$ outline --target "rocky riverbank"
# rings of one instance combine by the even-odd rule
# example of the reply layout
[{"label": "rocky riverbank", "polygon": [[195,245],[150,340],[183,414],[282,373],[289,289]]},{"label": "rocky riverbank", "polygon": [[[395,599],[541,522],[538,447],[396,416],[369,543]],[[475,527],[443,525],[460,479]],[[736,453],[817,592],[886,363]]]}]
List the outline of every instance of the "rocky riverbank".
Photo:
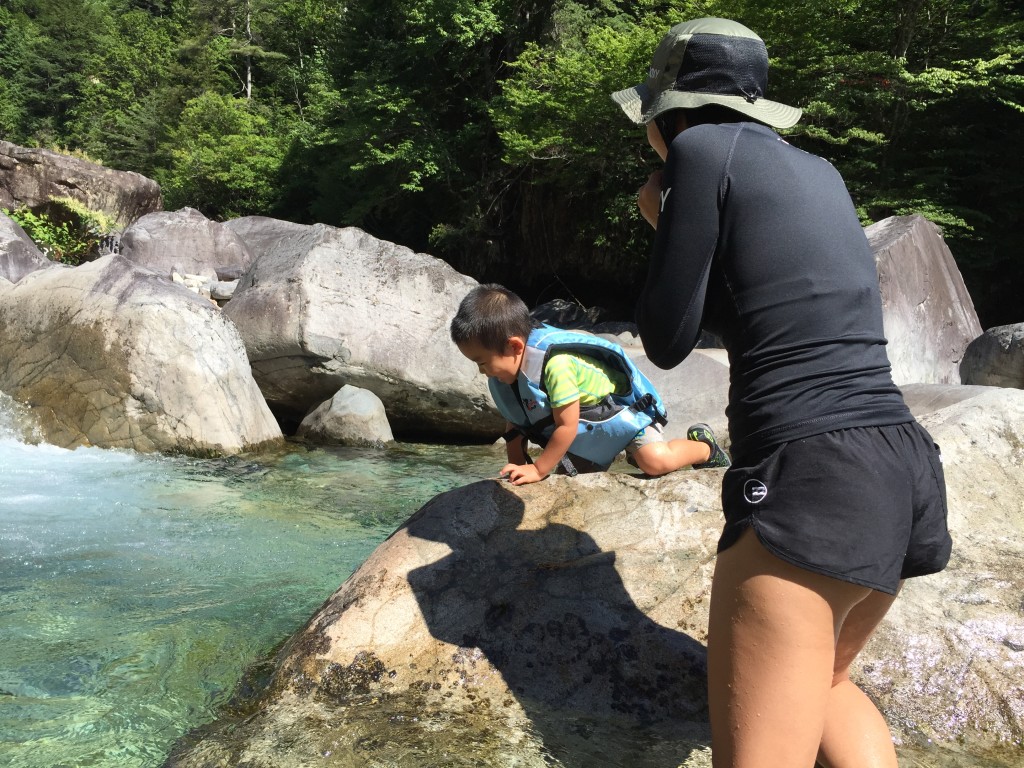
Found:
[{"label": "rocky riverbank", "polygon": [[[461,766],[630,766],[652,768],[707,764],[707,734],[703,663],[709,582],[721,516],[718,471],[706,470],[651,480],[621,472],[549,481],[519,489],[485,481],[439,496],[409,518],[334,595],[277,658],[270,683],[256,698],[182,741],[167,766]],[[474,280],[438,260],[352,230],[253,217],[220,224],[187,209],[138,217],[123,233],[121,251],[72,269],[49,261],[13,221],[0,214],[0,389],[31,410],[47,442],[210,456],[257,450],[297,431],[315,442],[383,442],[427,435],[434,441],[493,441],[503,425],[475,368],[449,343],[447,324]],[[976,765],[1019,765],[1024,758],[1024,566],[1024,361],[1020,325],[983,332],[939,230],[920,217],[898,217],[867,229],[879,269],[893,377],[944,451],[955,556],[945,573],[912,582],[862,658],[857,677],[885,711],[905,757],[937,746]],[[729,364],[722,350],[698,350],[672,372],[652,368],[627,325],[613,331],[652,379],[668,404],[671,437],[693,422],[706,421],[724,436]]]},{"label": "rocky riverbank", "polygon": [[[192,735],[167,763],[168,768],[241,765],[263,768],[309,765],[356,766],[492,765],[667,768],[705,764],[708,744],[704,661],[710,579],[722,516],[718,496],[721,470],[684,471],[656,480],[616,473],[552,479],[519,489],[487,480],[441,495],[419,510],[352,575],[280,654],[270,685],[240,718],[228,717]],[[1020,601],[1024,579],[1024,391],[932,385],[908,388],[907,399],[943,449],[949,490],[949,525],[956,546],[950,568],[936,576],[912,580],[858,663],[856,678],[884,710],[903,756],[933,754],[933,761],[907,765],[954,765],[1018,765],[1024,757],[1024,613]]]}]

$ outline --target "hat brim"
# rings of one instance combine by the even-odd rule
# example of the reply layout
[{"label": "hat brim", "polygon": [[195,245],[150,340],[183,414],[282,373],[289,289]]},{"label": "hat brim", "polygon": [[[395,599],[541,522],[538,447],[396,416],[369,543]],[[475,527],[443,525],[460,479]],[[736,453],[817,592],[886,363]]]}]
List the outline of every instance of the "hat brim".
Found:
[{"label": "hat brim", "polygon": [[801,109],[762,98],[752,102],[742,96],[672,90],[666,90],[656,96],[645,109],[643,105],[648,93],[646,83],[613,93],[611,98],[619,105],[630,120],[639,125],[644,125],[664,112],[675,109],[693,109],[712,104],[721,105],[775,128],[784,129],[794,126],[803,114]]}]

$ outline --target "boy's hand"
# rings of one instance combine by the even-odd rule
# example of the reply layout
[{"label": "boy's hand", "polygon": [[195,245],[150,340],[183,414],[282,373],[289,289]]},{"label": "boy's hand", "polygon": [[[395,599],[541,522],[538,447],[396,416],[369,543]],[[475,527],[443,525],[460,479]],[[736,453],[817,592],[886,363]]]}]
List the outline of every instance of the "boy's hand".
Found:
[{"label": "boy's hand", "polygon": [[544,479],[547,475],[540,473],[535,464],[525,464],[521,465],[513,464],[508,464],[501,470],[500,475],[507,476],[507,481],[517,486],[537,482]]}]

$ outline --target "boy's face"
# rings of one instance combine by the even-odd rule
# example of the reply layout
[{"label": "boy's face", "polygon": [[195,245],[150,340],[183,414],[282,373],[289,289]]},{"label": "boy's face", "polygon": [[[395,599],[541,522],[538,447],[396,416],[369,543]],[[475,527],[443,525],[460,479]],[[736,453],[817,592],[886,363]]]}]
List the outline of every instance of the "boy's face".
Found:
[{"label": "boy's face", "polygon": [[458,345],[460,352],[467,358],[477,365],[480,372],[490,378],[494,378],[503,383],[511,385],[517,378],[525,346],[524,340],[519,337],[511,337],[501,353],[486,348],[477,341],[468,341]]}]

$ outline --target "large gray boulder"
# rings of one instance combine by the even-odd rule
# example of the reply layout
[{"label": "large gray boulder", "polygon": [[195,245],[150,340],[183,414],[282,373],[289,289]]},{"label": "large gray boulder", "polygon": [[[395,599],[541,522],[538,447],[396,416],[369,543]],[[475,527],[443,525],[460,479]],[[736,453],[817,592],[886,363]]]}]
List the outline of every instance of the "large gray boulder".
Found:
[{"label": "large gray boulder", "polygon": [[55,266],[55,264],[42,253],[20,225],[10,217],[0,213],[0,276],[12,282],[17,282],[30,272]]},{"label": "large gray boulder", "polygon": [[142,217],[123,232],[120,243],[121,254],[131,262],[169,277],[173,274],[202,276],[212,281],[238,279],[249,267],[253,260],[252,254],[244,242],[234,231],[223,224],[209,219],[195,209],[186,208],[173,212],[155,212]]},{"label": "large gray boulder", "polygon": [[269,404],[284,422],[299,419],[346,384],[373,391],[384,403],[392,428],[397,435],[430,435],[435,439],[472,437],[495,438],[504,425],[490,400],[485,379],[450,341],[448,326],[463,296],[477,283],[437,259],[379,240],[355,228],[340,229],[323,225],[304,226],[257,217],[228,223],[256,254],[256,261],[240,281],[224,312],[241,331],[255,376]]},{"label": "large gray boulder", "polygon": [[1011,387],[1024,389],[1024,323],[989,328],[968,346],[960,367],[961,377],[965,384]]},{"label": "large gray boulder", "polygon": [[20,147],[5,141],[0,141],[0,207],[14,208],[20,206],[35,208],[45,205],[54,197],[70,197],[80,202],[90,209],[105,212],[119,228],[124,228],[145,214],[162,209],[160,186],[153,180],[134,172],[118,171],[77,158],[44,149]]},{"label": "large gray boulder", "polygon": [[82,445],[204,455],[232,454],[282,440],[281,432],[254,382],[238,331],[208,302],[148,270],[141,269],[115,254],[75,268],[33,272],[16,284],[0,282],[0,390],[31,406],[47,441],[66,447]]},{"label": "large gray boulder", "polygon": [[937,226],[918,215],[887,218],[868,227],[865,231],[875,256],[883,305],[883,320],[894,381],[898,385],[913,383],[961,383],[959,366],[967,347],[982,331],[973,303],[954,260]]},{"label": "large gray boulder", "polygon": [[[437,496],[380,546],[285,647],[263,697],[184,741],[167,766],[245,765],[254,767],[383,765],[418,768],[428,765],[627,766],[650,768],[708,765],[704,659],[710,582],[721,521],[720,470],[680,471],[654,481],[612,472],[547,481],[517,489],[497,482],[481,482]],[[994,388],[923,386],[910,387],[907,398],[943,449],[949,492],[949,525],[955,541],[954,558],[945,573],[909,582],[889,617],[861,657],[854,674],[886,712],[904,765],[977,765],[1016,766],[1024,756],[1019,725],[1024,719],[1024,606],[1020,602],[1024,580],[1024,392]]]}]

